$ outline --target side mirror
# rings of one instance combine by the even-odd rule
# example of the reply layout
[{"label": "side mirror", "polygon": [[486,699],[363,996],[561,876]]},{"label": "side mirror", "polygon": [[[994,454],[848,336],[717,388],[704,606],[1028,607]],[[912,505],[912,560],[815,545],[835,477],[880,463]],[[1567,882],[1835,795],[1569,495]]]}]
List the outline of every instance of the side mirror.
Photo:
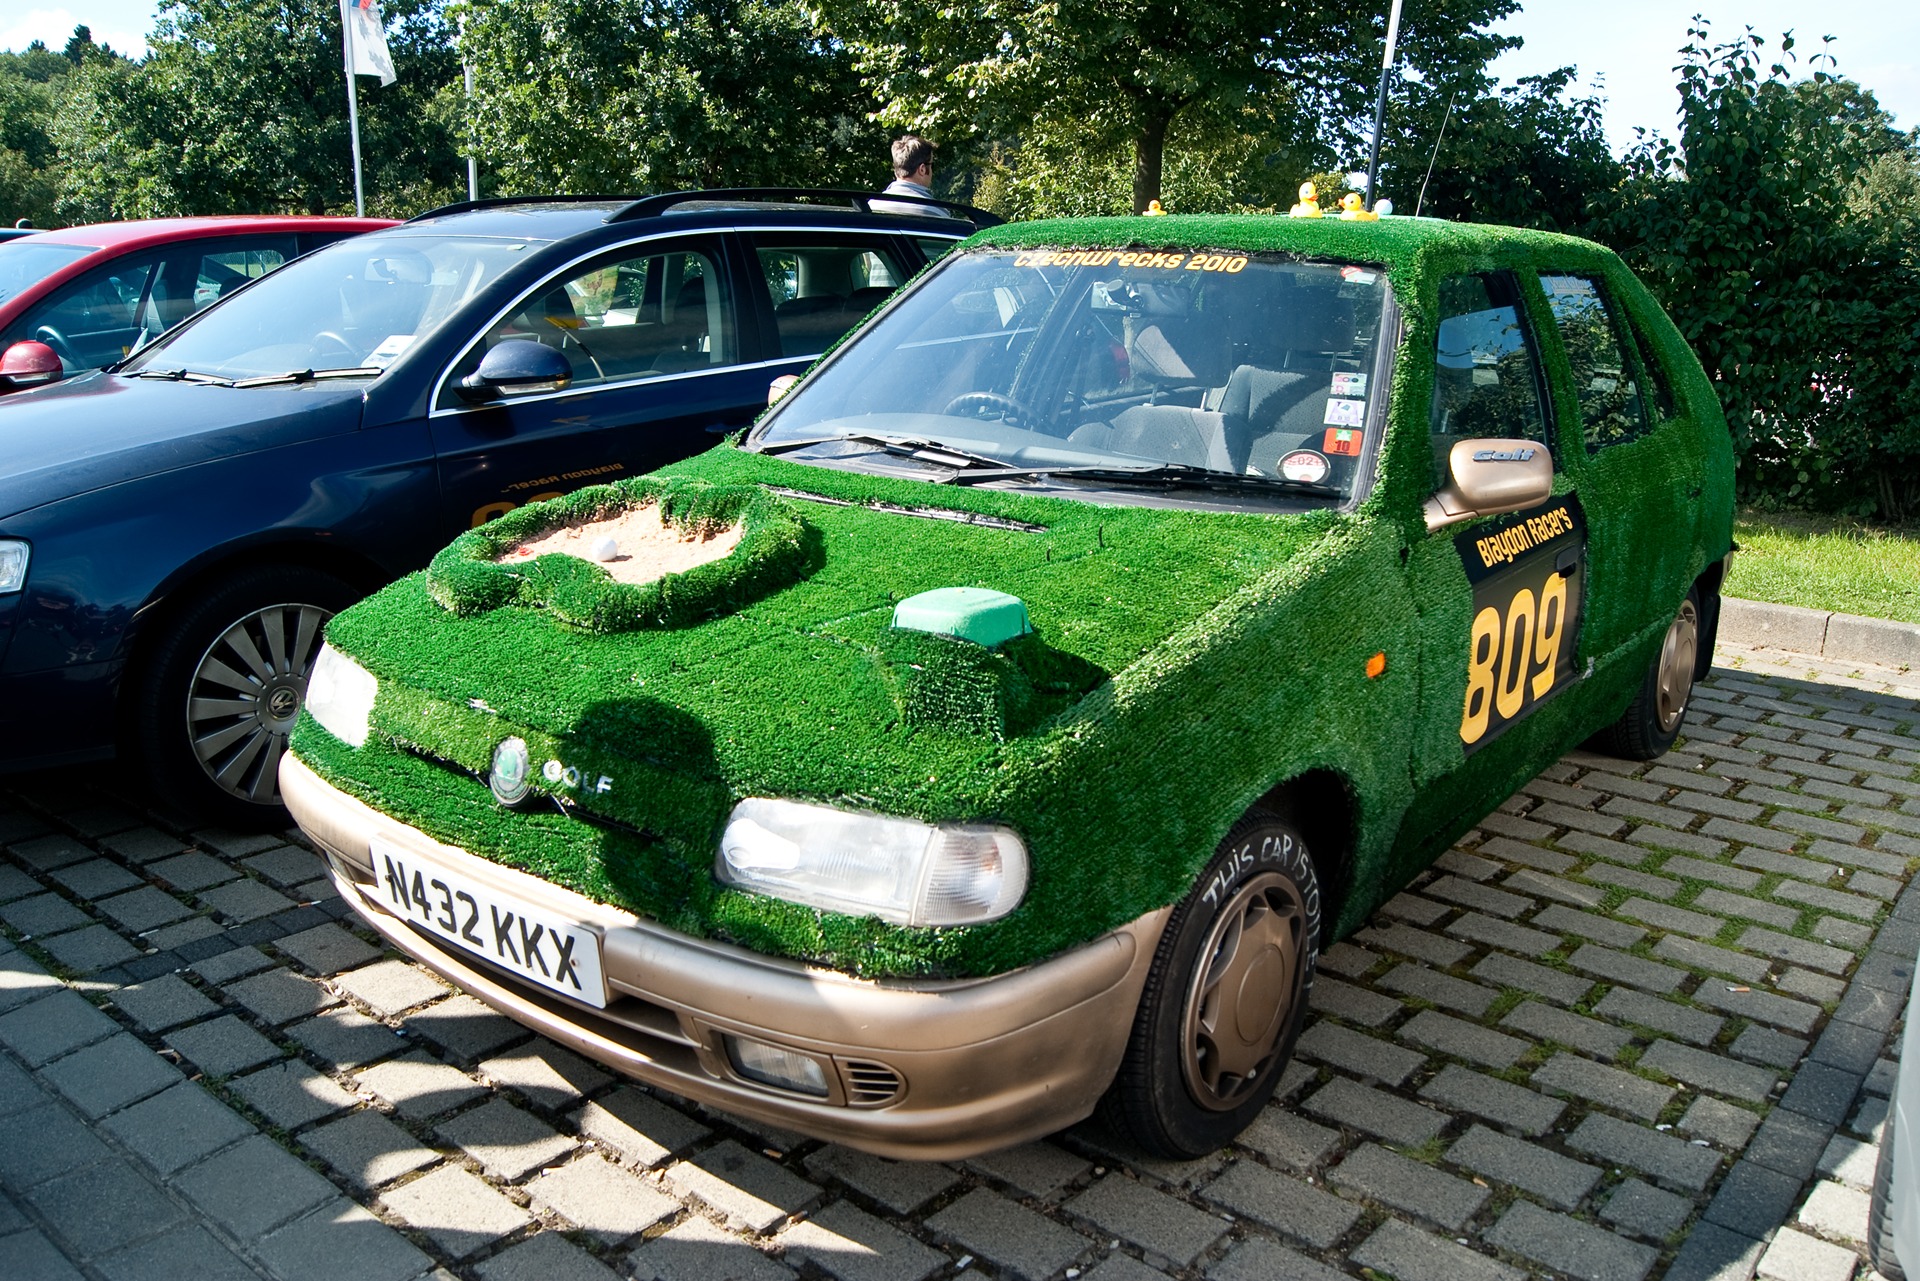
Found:
[{"label": "side mirror", "polygon": [[571,364],[560,352],[530,340],[507,340],[496,345],[485,354],[476,372],[460,380],[456,387],[457,394],[471,403],[481,403],[503,398],[564,390],[571,384]]},{"label": "side mirror", "polygon": [[1536,441],[1515,439],[1467,439],[1454,442],[1449,453],[1447,482],[1426,502],[1425,515],[1429,532],[1476,517],[1517,511],[1544,501],[1552,495],[1553,461],[1548,447]]},{"label": "side mirror", "polygon": [[789,374],[776,378],[770,383],[767,395],[767,405],[772,406],[800,381],[799,375]]},{"label": "side mirror", "polygon": [[63,364],[53,348],[41,342],[28,340],[14,343],[0,355],[0,394],[47,384],[59,380],[63,375]]}]

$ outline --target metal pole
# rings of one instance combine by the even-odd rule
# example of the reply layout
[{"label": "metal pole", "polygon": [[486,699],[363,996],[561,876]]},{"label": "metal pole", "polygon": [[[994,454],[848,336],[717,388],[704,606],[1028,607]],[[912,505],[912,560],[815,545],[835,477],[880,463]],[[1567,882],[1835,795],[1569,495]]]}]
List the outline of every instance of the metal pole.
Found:
[{"label": "metal pole", "polygon": [[1384,53],[1375,107],[1365,198],[1366,208],[1371,211],[1374,207],[1380,149],[1389,80],[1397,46],[1397,34],[1403,0],[1392,0]]},{"label": "metal pole", "polygon": [[357,111],[357,99],[347,7],[349,0],[340,0],[343,46],[343,59],[347,84],[356,209],[356,216],[365,217],[362,163]]},{"label": "metal pole", "polygon": [[[476,202],[479,198],[478,189],[478,166],[477,155],[470,152],[467,158],[468,198]],[[472,64],[463,63],[466,103],[470,115],[472,110],[473,88],[474,77]]]}]

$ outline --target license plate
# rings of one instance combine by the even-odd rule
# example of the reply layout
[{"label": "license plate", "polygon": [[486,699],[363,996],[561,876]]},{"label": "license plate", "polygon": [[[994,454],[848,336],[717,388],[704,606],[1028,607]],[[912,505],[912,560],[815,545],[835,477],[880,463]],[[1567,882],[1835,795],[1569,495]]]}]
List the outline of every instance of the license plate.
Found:
[{"label": "license plate", "polygon": [[524,979],[601,1009],[607,1004],[599,937],[594,931],[509,895],[497,892],[429,858],[375,839],[370,844],[379,895],[390,912],[443,942],[482,957]]}]

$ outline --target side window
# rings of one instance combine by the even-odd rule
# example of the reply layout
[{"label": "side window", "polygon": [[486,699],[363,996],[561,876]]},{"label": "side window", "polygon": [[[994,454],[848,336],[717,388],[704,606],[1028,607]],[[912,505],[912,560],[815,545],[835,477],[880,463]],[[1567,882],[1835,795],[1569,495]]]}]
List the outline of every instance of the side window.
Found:
[{"label": "side window", "polygon": [[929,264],[937,261],[961,243],[960,239],[944,237],[937,238],[923,237],[916,237],[915,242],[925,256]]},{"label": "side window", "polygon": [[121,361],[142,340],[138,320],[155,264],[151,257],[120,259],[65,286],[20,319],[5,336],[5,343],[32,338],[49,344],[59,356],[67,375]]},{"label": "side window", "polygon": [[477,369],[486,352],[504,340],[531,340],[556,349],[569,358],[575,387],[677,374],[735,362],[739,358],[727,283],[714,258],[703,252],[680,251],[639,255],[611,255],[535,288],[458,361],[436,407],[457,407],[463,404],[451,390],[454,383]]},{"label": "side window", "polygon": [[1668,421],[1676,416],[1676,407],[1669,381],[1654,351],[1653,346],[1638,323],[1629,314],[1626,318],[1628,331],[1640,360],[1640,367],[1645,375],[1645,389],[1650,393],[1656,423]]},{"label": "side window", "polygon": [[1436,484],[1444,482],[1447,456],[1454,441],[1461,438],[1516,438],[1549,443],[1551,439],[1543,412],[1539,363],[1522,316],[1517,284],[1508,272],[1450,277],[1440,282],[1435,382],[1431,418]]},{"label": "side window", "polygon": [[151,340],[243,284],[283,265],[294,253],[294,237],[285,235],[240,243],[229,241],[203,246],[190,246],[173,250],[159,264],[140,316],[141,342]]},{"label": "side window", "polygon": [[880,240],[841,240],[804,243],[764,236],[755,239],[761,277],[779,334],[782,356],[812,356],[824,351],[889,296],[909,274],[890,243]]},{"label": "side window", "polygon": [[1640,362],[1622,341],[1622,331],[1597,282],[1582,276],[1542,274],[1541,281],[1571,368],[1573,385],[1581,407],[1585,443],[1589,452],[1639,438],[1651,428],[1641,390]]}]

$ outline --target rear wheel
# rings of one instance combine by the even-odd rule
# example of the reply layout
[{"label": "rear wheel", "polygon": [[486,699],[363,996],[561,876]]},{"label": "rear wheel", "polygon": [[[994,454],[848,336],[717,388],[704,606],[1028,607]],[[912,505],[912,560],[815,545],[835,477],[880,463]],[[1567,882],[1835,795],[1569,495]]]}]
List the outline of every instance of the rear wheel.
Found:
[{"label": "rear wheel", "polygon": [[197,815],[229,826],[280,826],[288,820],[278,792],[277,769],[299,711],[327,620],[359,595],[345,581],[306,567],[261,567],[240,572],[196,598],[170,620],[146,667],[146,679],[136,688],[133,733],[143,767],[159,796]]},{"label": "rear wheel", "polygon": [[1291,827],[1272,815],[1255,813],[1235,825],[1187,899],[1176,907],[1161,939],[1120,1070],[1101,1107],[1105,1121],[1149,1152],[1174,1159],[1201,1156],[1227,1144],[1247,1126],[1271,1097],[1303,1024],[1320,928],[1320,894],[1305,843]]},{"label": "rear wheel", "polygon": [[1905,1281],[1904,1270],[1895,1252],[1890,1207],[1893,1181],[1897,1086],[1894,1097],[1889,1098],[1886,1117],[1882,1130],[1870,1200],[1866,1241],[1872,1266],[1887,1281]]},{"label": "rear wheel", "polygon": [[1659,652],[1649,668],[1636,695],[1619,719],[1595,736],[1594,745],[1606,754],[1630,760],[1652,760],[1664,754],[1673,744],[1681,729],[1693,686],[1700,641],[1700,608],[1696,590],[1690,590],[1670,625]]}]

